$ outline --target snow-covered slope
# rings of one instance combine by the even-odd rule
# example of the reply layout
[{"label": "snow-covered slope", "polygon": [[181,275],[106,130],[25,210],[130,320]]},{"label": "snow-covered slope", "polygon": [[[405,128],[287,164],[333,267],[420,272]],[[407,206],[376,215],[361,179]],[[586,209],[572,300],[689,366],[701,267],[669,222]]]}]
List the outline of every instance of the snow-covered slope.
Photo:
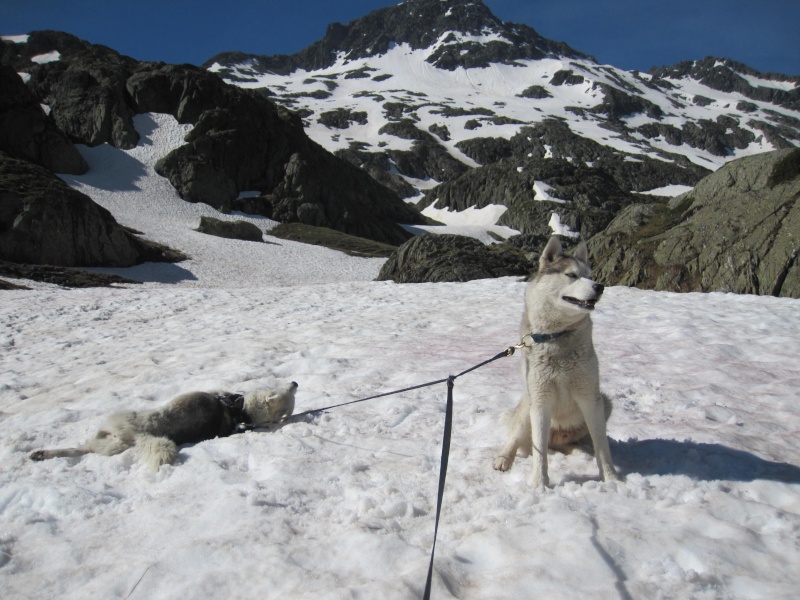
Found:
[{"label": "snow-covered slope", "polygon": [[[114,289],[66,290],[51,287],[3,292],[0,325],[0,587],[4,599],[57,598],[420,598],[432,539],[445,392],[444,384],[342,408],[269,431],[261,430],[183,447],[176,463],[152,475],[138,463],[135,452],[33,463],[27,455],[38,448],[79,445],[113,410],[157,408],[179,393],[195,389],[245,391],[298,381],[297,412],[448,377],[516,343],[524,284],[511,278],[456,284],[399,284],[371,281],[374,262],[282,240],[270,245],[217,239],[190,231],[208,208],[184,203],[152,171],[152,159],[174,143],[183,129],[170,117],[142,114],[135,123],[143,140],[132,151],[80,148],[90,164],[114,167],[69,180],[129,225],[194,257],[190,262],[116,271],[132,277],[147,272],[150,284]],[[497,361],[456,381],[453,441],[435,564],[433,597],[471,600],[544,597],[750,599],[795,597],[800,583],[800,453],[797,391],[800,380],[800,313],[798,300],[716,294],[671,294],[610,287],[593,315],[603,388],[616,405],[609,424],[613,458],[626,479],[619,483],[600,483],[590,455],[550,456],[552,489],[536,493],[525,485],[531,461],[522,457],[509,473],[495,472],[490,465],[506,434],[499,416],[514,405],[522,391],[518,356]]]},{"label": "snow-covered slope", "polygon": [[[419,139],[433,140],[451,156],[472,169],[479,165],[463,143],[476,138],[510,139],[524,128],[553,118],[565,121],[574,134],[612,149],[632,161],[646,157],[715,170],[730,159],[800,143],[800,78],[763,74],[725,59],[707,59],[647,73],[630,72],[597,63],[590,57],[549,41],[546,52],[531,49],[528,57],[506,58],[521,43],[520,30],[526,28],[528,45],[547,43],[528,27],[498,21],[480,2],[414,0],[370,14],[339,29],[332,27],[322,41],[294,57],[263,57],[224,53],[206,64],[234,84],[256,89],[303,114],[311,137],[329,150],[385,153],[409,151]],[[398,169],[419,192],[442,179],[432,168],[427,171],[428,185],[420,186],[419,175],[402,170]],[[567,148],[548,148],[549,157],[572,159]],[[391,127],[404,119],[412,121],[417,133]],[[506,47],[493,62],[484,55],[488,47]],[[360,38],[371,35],[383,41],[366,48]],[[410,21],[404,28],[391,25],[401,15]],[[682,182],[664,181],[660,187]],[[427,30],[429,40],[416,30]]]},{"label": "snow-covered slope", "polygon": [[288,240],[269,238],[263,243],[224,239],[197,232],[201,216],[211,216],[217,219],[249,221],[267,232],[278,223],[269,219],[235,212],[228,216],[202,203],[188,203],[182,200],[166,179],[157,175],[154,170],[155,162],[181,143],[190,126],[178,124],[171,115],[148,113],[133,118],[142,140],[134,149],[123,151],[106,144],[93,148],[81,147],[82,154],[91,167],[85,176],[61,176],[65,181],[110,211],[120,223],[143,233],[147,238],[180,250],[191,258],[179,264],[146,264],[126,270],[99,269],[95,271],[121,273],[134,280],[206,287],[237,286],[293,285],[300,281],[310,281],[321,284],[353,280],[368,280],[377,276],[384,260],[366,258],[349,261],[344,254],[316,246],[309,246]]},{"label": "snow-covered slope", "polygon": [[[761,102],[754,111],[736,108],[745,99],[741,94],[716,91],[695,81],[663,79],[674,87],[668,91],[650,87],[651,76],[577,59],[545,59],[520,61],[520,66],[496,65],[487,68],[442,70],[425,62],[432,49],[412,50],[406,46],[397,46],[382,56],[352,61],[343,56],[332,67],[314,72],[297,71],[289,75],[253,72],[247,63],[223,70],[219,64],[210,68],[221,72],[232,82],[247,88],[268,88],[277,100],[305,113],[310,137],[332,151],[348,148],[351,143],[366,144],[375,151],[381,148],[409,150],[412,142],[380,131],[393,120],[386,107],[387,102],[402,105],[404,114],[411,115],[419,129],[427,131],[433,126],[446,126],[451,139],[439,141],[455,157],[471,166],[476,164],[457,149],[457,143],[477,137],[511,138],[525,125],[535,124],[549,117],[565,119],[575,133],[634,156],[642,155],[665,159],[664,153],[682,155],[699,165],[713,170],[733,158],[774,149],[764,136],[760,123],[778,118],[769,112],[800,120],[800,112]],[[741,148],[733,147],[729,156],[717,156],[704,149],[672,144],[661,136],[650,139],[636,129],[655,122],[680,129],[685,123],[702,120],[715,121],[720,117],[736,118],[739,129],[751,133],[754,139]],[[658,118],[636,113],[620,120],[629,135],[609,130],[607,115],[590,113],[605,100],[599,84],[634,89],[638,97],[658,107],[664,115]],[[340,108],[359,116],[343,128],[322,124],[322,115]],[[583,79],[579,83],[551,84],[556,73],[567,70]],[[540,99],[525,98],[520,95],[533,85],[541,85],[551,97]],[[368,68],[367,78],[347,78]],[[696,95],[709,99],[710,103],[695,104]]]}]

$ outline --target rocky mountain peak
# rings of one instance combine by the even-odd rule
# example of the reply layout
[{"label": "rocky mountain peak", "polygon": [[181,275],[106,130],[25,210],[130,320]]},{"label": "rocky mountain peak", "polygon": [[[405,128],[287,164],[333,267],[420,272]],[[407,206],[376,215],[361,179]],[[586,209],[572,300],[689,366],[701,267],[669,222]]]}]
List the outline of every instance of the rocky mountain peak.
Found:
[{"label": "rocky mountain peak", "polygon": [[347,24],[334,23],[329,26],[323,38],[295,55],[259,56],[232,52],[219,54],[208,60],[203,66],[208,67],[214,64],[227,65],[249,61],[258,71],[288,74],[300,69],[309,71],[327,68],[342,58],[349,61],[383,55],[396,46],[405,44],[412,50],[430,48],[428,62],[443,69],[486,67],[493,63],[512,64],[517,60],[551,57],[590,58],[560,42],[555,42],[542,37],[529,26],[502,22],[479,0],[407,0],[396,5],[377,10]]},{"label": "rocky mountain peak", "polygon": [[800,77],[769,73],[761,73],[741,63],[728,59],[710,56],[701,60],[691,61],[684,61],[672,66],[654,68],[649,71],[656,82],[671,79],[675,80],[692,79],[714,90],[729,93],[738,93],[752,100],[768,102],[794,110],[800,110]]}]

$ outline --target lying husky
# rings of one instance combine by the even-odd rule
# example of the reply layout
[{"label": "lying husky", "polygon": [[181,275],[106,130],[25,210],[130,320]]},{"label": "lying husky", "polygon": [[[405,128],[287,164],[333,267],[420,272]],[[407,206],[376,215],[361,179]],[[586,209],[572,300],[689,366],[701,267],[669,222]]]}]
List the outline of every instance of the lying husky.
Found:
[{"label": "lying husky", "polygon": [[264,426],[275,423],[293,413],[297,383],[291,382],[286,388],[275,390],[258,390],[244,395],[225,393],[190,392],[177,397],[162,409],[139,411],[125,411],[112,414],[95,436],[83,445],[76,448],[41,450],[31,453],[30,459],[37,461],[58,457],[75,457],[93,453],[109,456],[115,455],[135,446],[145,464],[155,472],[162,464],[170,464],[176,459],[179,445],[228,436],[248,428]]},{"label": "lying husky", "polygon": [[547,448],[568,452],[591,439],[602,479],[617,480],[606,435],[606,422],[611,412],[610,400],[600,393],[598,363],[592,341],[592,323],[589,316],[603,292],[603,286],[593,281],[588,263],[588,251],[585,243],[580,243],[572,257],[563,256],[559,239],[554,236],[549,241],[540,257],[538,274],[527,286],[521,329],[524,344],[523,373],[526,389],[510,420],[510,435],[507,443],[493,465],[496,470],[506,471],[511,468],[518,449],[533,456],[532,488],[542,488],[548,485]]}]

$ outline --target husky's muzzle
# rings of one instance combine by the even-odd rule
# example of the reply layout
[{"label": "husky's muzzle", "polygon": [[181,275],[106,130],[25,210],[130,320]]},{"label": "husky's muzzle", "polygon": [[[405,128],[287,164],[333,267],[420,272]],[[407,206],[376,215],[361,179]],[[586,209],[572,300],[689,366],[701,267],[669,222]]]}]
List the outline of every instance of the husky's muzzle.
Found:
[{"label": "husky's muzzle", "polygon": [[591,286],[594,293],[593,297],[586,299],[580,299],[570,296],[562,296],[562,299],[567,302],[589,311],[594,310],[596,304],[602,296],[605,287],[601,284],[595,283]]}]

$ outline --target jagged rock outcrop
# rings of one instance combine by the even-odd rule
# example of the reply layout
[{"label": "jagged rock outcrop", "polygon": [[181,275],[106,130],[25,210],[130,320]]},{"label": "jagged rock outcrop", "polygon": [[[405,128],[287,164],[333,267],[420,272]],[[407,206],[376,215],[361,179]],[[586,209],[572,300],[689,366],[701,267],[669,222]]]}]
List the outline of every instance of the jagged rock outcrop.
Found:
[{"label": "jagged rock outcrop", "polygon": [[[657,67],[650,70],[655,85],[669,79],[682,79],[687,78],[696,80],[712,89],[727,92],[736,92],[753,100],[768,102],[796,110],[800,110],[800,77],[766,73],[761,73],[741,63],[727,59],[710,56],[701,60],[693,61],[684,61],[672,66]],[[792,81],[797,85],[792,89],[783,89],[768,84],[773,81],[785,82]],[[753,79],[763,81],[765,85],[752,83]]]},{"label": "jagged rock outcrop", "polygon": [[11,262],[63,266],[91,266],[126,267],[148,261],[166,261],[171,262],[185,258],[161,246],[141,240],[117,223],[110,212],[96,204],[87,196],[73,189],[45,168],[0,152],[0,259]]},{"label": "jagged rock outcrop", "polygon": [[547,119],[533,126],[521,128],[520,132],[509,139],[497,138],[474,138],[457,144],[458,149],[481,165],[489,165],[505,158],[513,158],[521,166],[525,161],[536,160],[559,159],[573,163],[577,168],[584,167],[590,168],[610,177],[623,192],[639,192],[661,187],[667,182],[674,184],[693,185],[711,172],[707,169],[696,165],[680,156],[663,154],[674,162],[654,159],[648,156],[626,154],[577,134],[563,120]]},{"label": "jagged rock outcrop", "polygon": [[666,203],[653,203],[629,206],[619,214],[604,232],[590,240],[589,246],[594,258],[596,277],[605,283],[672,291],[718,291],[800,298],[800,149],[787,149],[735,160],[700,182],[693,190]]},{"label": "jagged rock outcrop", "polygon": [[[103,46],[91,44],[66,33],[51,31],[32,32],[26,43],[4,44],[3,63],[30,74],[28,86],[40,102],[49,106],[56,124],[75,142],[92,146],[107,143],[126,149],[134,147],[140,138],[131,121],[135,113],[125,89],[125,82],[137,62]],[[44,63],[32,62],[31,58],[58,52],[58,58]]]},{"label": "jagged rock outcrop", "polygon": [[[526,234],[549,236],[552,230],[550,224],[553,213],[557,214],[560,223],[587,239],[602,231],[625,205],[642,201],[642,197],[632,192],[658,187],[665,180],[692,186],[709,172],[690,163],[684,166],[645,157],[627,160],[625,156],[594,141],[578,136],[559,120],[548,120],[521,131],[509,140],[486,140],[486,145],[459,143],[459,148],[476,160],[486,158],[486,166],[474,169],[457,178],[439,185],[418,203],[420,210],[431,205],[435,208],[462,211],[470,207],[481,208],[491,205],[502,205],[508,208],[498,222]],[[549,190],[546,196],[536,192],[543,183]]]},{"label": "jagged rock outcrop", "polygon": [[247,221],[225,221],[206,216],[202,216],[197,231],[206,234],[229,239],[236,239],[244,241],[248,241],[263,242],[263,233],[259,227]]},{"label": "jagged rock outcrop", "polygon": [[0,149],[13,156],[37,163],[55,172],[71,174],[84,174],[88,169],[88,165],[67,136],[62,132],[36,99],[12,67],[0,65]]},{"label": "jagged rock outcrop", "polygon": [[[242,89],[226,84],[217,75],[189,65],[168,65],[161,63],[140,63],[102,46],[89,44],[70,35],[54,32],[33,32],[25,44],[4,44],[3,62],[30,74],[29,88],[40,101],[51,105],[55,121],[74,141],[90,145],[105,143],[128,149],[139,141],[131,119],[135,113],[160,112],[172,114],[179,122],[194,124],[183,145],[161,159],[156,167],[186,201],[206,203],[225,211],[242,190],[260,190],[265,201],[264,212],[273,219],[334,228],[346,233],[398,245],[411,236],[397,224],[424,224],[425,219],[387,188],[370,177],[365,171],[338,159],[307,138],[299,117],[265,98],[261,93]],[[30,61],[32,57],[57,51],[59,59],[41,64]]]},{"label": "jagged rock outcrop", "polygon": [[505,244],[487,245],[473,238],[455,235],[422,234],[410,240],[398,248],[388,259],[378,275],[377,280],[392,280],[398,283],[449,282],[461,282],[479,279],[507,276],[527,276],[531,269],[531,264],[522,250]]},{"label": "jagged rock outcrop", "polygon": [[[399,4],[376,10],[362,18],[346,24],[334,23],[329,26],[323,38],[295,55],[260,56],[235,52],[222,53],[209,59],[203,66],[210,67],[215,63],[226,64],[249,61],[259,70],[285,74],[300,69],[309,71],[330,67],[342,52],[351,60],[384,54],[391,46],[406,43],[412,49],[428,48],[436,44],[436,48],[426,60],[438,68],[452,71],[459,67],[469,68],[486,67],[492,64],[513,64],[516,60],[554,56],[587,57],[564,43],[552,41],[542,37],[533,29],[524,25],[502,23],[481,1],[467,2],[460,0],[409,0]],[[471,40],[468,36],[485,36],[500,33],[508,42]]]}]

